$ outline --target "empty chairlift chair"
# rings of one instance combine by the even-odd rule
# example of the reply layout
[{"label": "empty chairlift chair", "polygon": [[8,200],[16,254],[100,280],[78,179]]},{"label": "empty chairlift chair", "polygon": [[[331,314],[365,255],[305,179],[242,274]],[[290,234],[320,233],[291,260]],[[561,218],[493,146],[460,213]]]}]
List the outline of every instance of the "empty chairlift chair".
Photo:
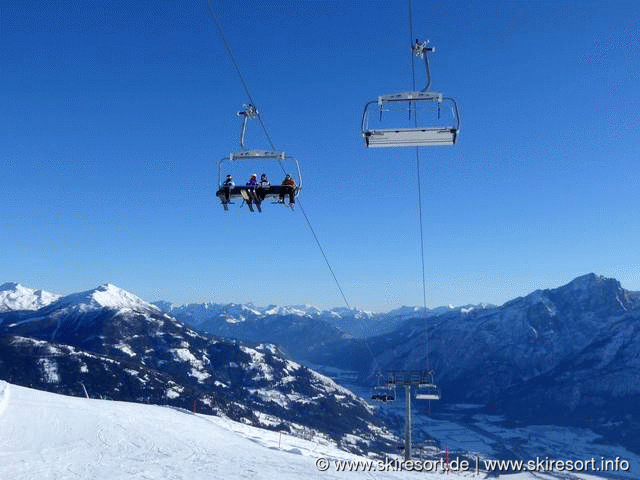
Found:
[{"label": "empty chairlift chair", "polygon": [[[422,91],[404,92],[379,96],[377,100],[372,100],[365,105],[361,125],[362,135],[367,148],[410,147],[453,145],[457,142],[460,129],[460,118],[457,104],[454,98],[445,96],[440,93],[428,91],[431,83],[428,53],[436,50],[425,42],[421,43],[416,40],[413,49],[415,55],[425,60],[427,83]],[[385,114],[395,124],[391,126],[389,119],[385,119]],[[449,106],[449,112],[442,107]]]},{"label": "empty chairlift chair", "polygon": [[422,374],[419,381],[415,396],[416,400],[441,400],[441,395],[439,387],[435,384],[433,376],[433,372],[429,371]]}]

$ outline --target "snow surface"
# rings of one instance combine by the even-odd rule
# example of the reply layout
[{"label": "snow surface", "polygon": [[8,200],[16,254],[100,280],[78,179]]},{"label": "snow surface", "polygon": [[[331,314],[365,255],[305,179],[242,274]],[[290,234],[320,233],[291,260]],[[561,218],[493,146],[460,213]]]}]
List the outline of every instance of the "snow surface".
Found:
[{"label": "snow surface", "polygon": [[[158,479],[193,480],[223,478],[227,480],[254,478],[269,480],[290,480],[352,478],[406,479],[425,478],[437,479],[476,478],[472,473],[447,475],[421,472],[337,472],[333,467],[325,472],[317,471],[315,461],[322,457],[332,460],[366,460],[337,449],[324,440],[314,442],[234,422],[224,418],[200,415],[174,408],[64,396],[16,386],[0,381],[0,478],[16,480],[57,479],[73,480]],[[552,479],[547,475],[521,473],[508,479]]]},{"label": "snow surface", "polygon": [[18,283],[11,282],[0,285],[0,312],[26,310],[37,310],[57,300],[61,296],[56,294],[40,290],[35,290],[25,287]]},{"label": "snow surface", "polygon": [[112,284],[104,284],[92,290],[73,294],[60,298],[58,301],[61,307],[64,305],[75,310],[83,311],[87,311],[104,308],[119,310],[150,311],[161,312],[156,306],[146,302],[138,297]]}]

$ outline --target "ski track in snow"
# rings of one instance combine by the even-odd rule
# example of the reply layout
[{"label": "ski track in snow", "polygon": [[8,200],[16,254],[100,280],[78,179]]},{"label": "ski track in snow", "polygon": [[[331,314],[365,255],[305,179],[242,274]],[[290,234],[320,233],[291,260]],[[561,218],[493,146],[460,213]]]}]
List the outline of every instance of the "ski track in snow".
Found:
[{"label": "ski track in snow", "polygon": [[5,381],[0,381],[0,416],[1,416],[6,408],[7,405],[9,400],[9,390],[8,385]]}]

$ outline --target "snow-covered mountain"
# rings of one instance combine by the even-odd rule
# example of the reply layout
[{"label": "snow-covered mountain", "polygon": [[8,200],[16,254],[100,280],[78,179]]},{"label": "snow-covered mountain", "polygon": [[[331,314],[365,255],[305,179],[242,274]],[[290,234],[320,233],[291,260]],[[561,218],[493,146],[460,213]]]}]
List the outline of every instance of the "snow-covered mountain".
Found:
[{"label": "snow-covered mountain", "polygon": [[236,341],[229,341],[197,333],[158,308],[115,286],[107,284],[89,291],[67,295],[35,311],[24,310],[0,313],[0,371],[3,379],[16,383],[68,394],[107,397],[120,400],[172,405],[207,413],[223,415],[252,424],[292,432],[312,431],[332,439],[345,448],[363,450],[388,445],[392,438],[383,428],[365,402],[331,380],[285,357],[272,345],[263,345],[253,348]]},{"label": "snow-covered mountain", "polygon": [[[166,304],[151,305],[110,285],[59,299],[36,311],[12,310],[0,314],[0,370],[16,377],[27,375],[39,387],[57,383],[67,385],[67,393],[82,394],[81,382],[100,392],[116,392],[119,398],[158,403],[170,401],[175,405],[191,408],[195,396],[196,408],[224,414],[260,425],[259,419],[278,417],[290,431],[301,413],[307,399],[331,398],[330,407],[312,402],[310,408],[329,413],[313,419],[313,428],[340,440],[349,429],[360,431],[363,439],[372,422],[366,406],[333,386],[313,385],[317,375],[282,355],[272,344],[253,348],[235,341],[222,341],[191,330],[160,309],[171,311],[191,325],[207,326],[222,335],[248,341],[277,343],[295,358],[359,384],[366,391],[372,385],[374,372],[390,369],[426,369],[426,355],[444,394],[440,406],[458,402],[484,404],[486,409],[522,421],[587,427],[640,453],[640,413],[636,407],[640,398],[640,334],[640,293],[624,290],[617,280],[589,274],[558,288],[539,290],[500,306],[482,305],[430,310],[408,307],[384,314],[361,314],[360,321],[374,325],[388,321],[394,328],[364,339],[337,326],[348,314],[340,309],[324,312],[310,307],[264,307],[207,304],[177,307]],[[336,424],[354,416],[366,421],[336,428]],[[343,416],[342,394],[346,395],[348,413]]]},{"label": "snow-covered mountain", "polygon": [[36,310],[45,306],[53,302],[58,299],[60,295],[55,294],[41,290],[34,290],[23,286],[18,283],[9,282],[0,285],[0,312],[14,311],[19,310]]},{"label": "snow-covered mountain", "polygon": [[[224,333],[233,333],[233,329],[256,330],[254,323],[258,320],[287,317],[299,320],[315,320],[327,323],[334,326],[338,330],[347,334],[357,336],[371,328],[372,320],[376,318],[376,314],[358,309],[336,308],[329,310],[321,310],[309,305],[280,306],[272,305],[261,307],[250,304],[222,304],[208,303],[181,305],[175,305],[166,301],[158,301],[153,303],[166,312],[195,328],[215,334]],[[380,326],[385,329],[380,332],[388,331],[393,326]],[[247,322],[248,326],[239,326],[243,323]]]},{"label": "snow-covered mountain", "polygon": [[[581,425],[589,427],[605,436],[610,441],[623,444],[633,451],[640,453],[640,311],[632,310],[612,317],[587,346],[557,364],[552,370],[513,387],[507,391],[495,407],[515,417],[538,423],[542,421],[560,425],[573,424],[577,418]],[[621,303],[626,306],[625,299]]]},{"label": "snow-covered mountain", "polygon": [[160,311],[157,307],[122,289],[112,284],[104,284],[92,290],[72,294],[59,298],[50,304],[51,310],[58,310],[67,313],[89,311],[103,308],[121,311],[141,312],[142,313],[149,311]]},{"label": "snow-covered mountain", "polygon": [[304,360],[317,359],[318,346],[322,346],[322,352],[329,352],[333,344],[353,339],[354,350],[350,356],[356,363],[360,361],[356,353],[367,345],[359,339],[391,332],[407,320],[419,317],[434,317],[450,311],[468,311],[479,308],[486,308],[486,305],[457,307],[448,306],[425,311],[423,307],[402,307],[387,313],[374,313],[358,309],[336,308],[328,310],[321,310],[308,305],[257,307],[253,305],[204,303],[177,306],[165,301],[157,301],[155,305],[186,324],[200,331],[229,338],[236,338],[250,342],[269,342],[277,344],[285,351],[297,359]]},{"label": "snow-covered mountain", "polygon": [[[536,291],[498,306],[488,305],[449,306],[427,311],[418,307],[406,307],[384,314],[372,314],[361,323],[371,322],[367,339],[338,328],[334,315],[314,315],[313,311],[299,316],[267,314],[265,310],[240,306],[232,313],[223,306],[209,306],[209,311],[217,309],[218,316],[202,314],[199,318],[209,318],[201,326],[235,337],[256,342],[268,340],[279,344],[296,358],[340,376],[349,371],[348,377],[364,386],[374,384],[374,372],[394,369],[421,370],[429,366],[435,370],[444,395],[442,403],[463,402],[487,405],[494,413],[507,413],[512,418],[535,423],[547,423],[587,427],[640,453],[640,412],[636,407],[640,402],[640,336],[636,334],[640,320],[640,293],[625,290],[617,280],[588,273],[561,287]],[[385,324],[390,328],[381,334],[375,330],[377,324]],[[195,306],[182,307],[182,312],[192,312]]]},{"label": "snow-covered mountain", "polygon": [[439,382],[448,385],[449,394],[460,400],[491,401],[510,386],[545,373],[582,351],[608,329],[619,316],[626,314],[633,316],[640,314],[636,293],[625,291],[617,280],[590,274],[578,278],[566,285],[555,289],[539,290],[498,307],[468,310],[455,310],[427,320],[417,319],[407,322],[394,332],[370,340],[369,344],[383,367],[418,369],[426,364],[427,343],[430,355],[430,364],[438,373]]}]

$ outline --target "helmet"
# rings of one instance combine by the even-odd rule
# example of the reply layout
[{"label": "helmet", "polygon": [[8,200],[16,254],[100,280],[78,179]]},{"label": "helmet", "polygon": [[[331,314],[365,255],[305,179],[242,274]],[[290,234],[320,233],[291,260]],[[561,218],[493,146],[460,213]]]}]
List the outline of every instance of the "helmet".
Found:
[{"label": "helmet", "polygon": [[257,174],[253,173],[255,174],[252,174],[250,178],[257,178]]},{"label": "helmet", "polygon": [[263,173],[261,176],[261,179],[266,179],[267,178],[266,174]]},{"label": "helmet", "polygon": [[230,174],[225,177],[228,179],[232,179],[232,177]]},{"label": "helmet", "polygon": [[290,179],[291,178],[290,174],[286,174],[285,177],[285,179]]}]

